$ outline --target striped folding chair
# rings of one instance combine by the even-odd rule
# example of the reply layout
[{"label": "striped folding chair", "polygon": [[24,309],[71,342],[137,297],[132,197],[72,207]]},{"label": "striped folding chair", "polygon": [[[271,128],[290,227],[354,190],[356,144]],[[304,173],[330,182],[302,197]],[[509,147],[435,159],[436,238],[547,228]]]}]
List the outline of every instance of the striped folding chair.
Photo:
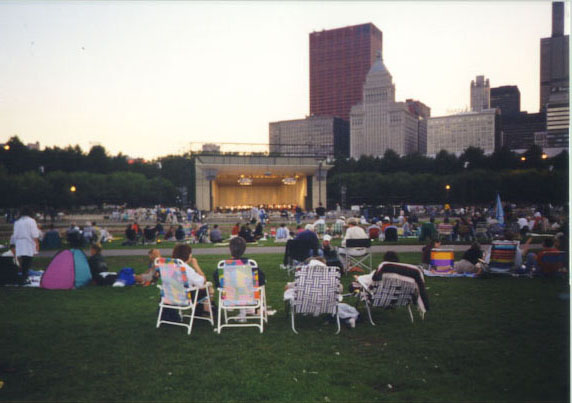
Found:
[{"label": "striped folding chair", "polygon": [[519,243],[518,241],[493,241],[491,247],[489,256],[488,269],[489,272],[497,274],[510,274],[514,267],[517,250]]},{"label": "striped folding chair", "polygon": [[[363,287],[361,294],[361,298],[365,303],[370,323],[375,326],[371,314],[371,307],[390,308],[401,306],[407,306],[412,324],[414,320],[410,305],[416,303],[420,293],[418,285],[413,277],[395,273],[388,272],[380,275],[385,267],[403,268],[404,270],[417,271],[424,284],[423,272],[416,266],[402,263],[384,262],[379,265],[370,287]],[[422,319],[424,318],[425,308],[423,307],[420,311]]]},{"label": "striped folding chair", "polygon": [[[258,264],[253,260],[248,260],[246,263],[241,260],[224,260],[219,262],[217,268],[219,275],[219,284],[218,319],[216,331],[220,334],[223,327],[258,327],[261,333],[263,332],[264,324],[267,320],[266,298],[264,286],[259,286],[258,271]],[[229,313],[237,313],[239,315],[229,316]],[[222,323],[223,317],[224,314],[224,323]]]},{"label": "striped folding chair", "polygon": [[312,266],[305,265],[298,268],[295,274],[294,299],[290,301],[291,324],[293,332],[298,334],[295,328],[295,314],[300,314],[317,316],[321,314],[330,314],[335,316],[337,321],[337,335],[340,331],[340,322],[338,312],[338,308],[340,293],[340,273],[338,267]]},{"label": "striped folding chair", "polygon": [[[214,326],[212,311],[210,311],[210,317],[194,316],[198,303],[208,302],[210,306],[210,297],[208,289],[211,284],[207,282],[202,288],[194,287],[190,286],[187,275],[185,266],[181,260],[169,258],[157,258],[154,263],[159,271],[162,284],[158,286],[161,291],[161,299],[159,305],[159,311],[156,325],[157,329],[162,323],[186,327],[190,336],[194,319],[207,320]],[[162,319],[163,309],[168,309],[177,310],[181,319],[181,322]],[[206,290],[206,296],[198,301],[198,294],[201,289]],[[182,313],[186,311],[190,311],[190,316]],[[189,323],[185,322],[185,318],[189,318]]]},{"label": "striped folding chair", "polygon": [[455,273],[454,266],[454,251],[449,249],[432,249],[430,256],[430,271],[431,271],[437,274],[450,274]]}]

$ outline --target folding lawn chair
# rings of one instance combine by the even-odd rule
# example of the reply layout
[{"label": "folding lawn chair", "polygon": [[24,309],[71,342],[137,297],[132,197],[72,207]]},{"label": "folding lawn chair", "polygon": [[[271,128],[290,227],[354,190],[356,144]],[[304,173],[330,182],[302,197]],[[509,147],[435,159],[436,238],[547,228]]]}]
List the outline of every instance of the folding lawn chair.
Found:
[{"label": "folding lawn chair", "polygon": [[338,311],[338,304],[341,299],[340,292],[340,273],[338,267],[312,266],[305,265],[296,269],[295,278],[294,297],[290,302],[291,323],[293,332],[298,334],[295,328],[295,314],[300,314],[317,316],[321,314],[328,314],[335,315],[337,323],[337,335],[340,331],[340,323]]},{"label": "folding lawn chair", "polygon": [[493,241],[491,247],[488,262],[488,266],[485,270],[495,274],[511,274],[512,271],[515,265],[515,261],[517,250],[519,243],[518,241]]},{"label": "folding lawn chair", "polygon": [[316,233],[318,237],[322,237],[325,234],[326,230],[326,225],[322,223],[319,223],[314,225],[315,233]]},{"label": "folding lawn chair", "polygon": [[283,262],[280,266],[282,269],[286,270],[288,274],[293,273],[297,266],[303,263],[309,256],[310,247],[306,241],[300,240],[291,239],[286,242],[285,251]]},{"label": "folding lawn chair", "polygon": [[332,227],[332,235],[335,236],[341,236],[343,232],[343,223],[341,222],[335,222]]},{"label": "folding lawn chair", "polygon": [[475,229],[475,237],[480,240],[484,240],[486,241],[490,239],[491,237],[489,233],[489,229],[487,223],[483,222],[478,222]]},{"label": "folding lawn chair", "polygon": [[[257,263],[253,260],[248,260],[246,263],[241,260],[224,260],[219,262],[217,268],[219,275],[219,281],[218,322],[216,331],[220,334],[223,327],[258,327],[261,333],[263,332],[264,322],[267,322],[267,310],[265,290],[265,286],[259,286]],[[227,314],[238,311],[238,315],[230,316]],[[222,319],[222,313],[224,313],[224,323],[221,323]],[[229,323],[229,321],[240,321],[240,323]]]},{"label": "folding lawn chair", "polygon": [[443,274],[447,274],[454,273],[454,251],[447,249],[432,249],[430,255],[430,270],[436,273]]},{"label": "folding lawn chair", "polygon": [[[208,289],[211,284],[207,282],[202,288],[190,286],[188,280],[186,269],[181,260],[169,258],[157,258],[154,263],[160,272],[162,285],[158,286],[161,291],[161,299],[159,305],[159,310],[156,327],[158,328],[162,323],[186,327],[190,336],[194,319],[206,320],[215,326],[211,309],[209,317],[203,317],[195,315],[198,303],[206,302],[211,305],[210,295]],[[174,321],[162,318],[164,309],[177,310],[181,321]],[[206,290],[206,296],[198,300],[198,294],[201,289]],[[190,315],[181,314],[185,311],[190,311]],[[188,324],[184,322],[185,317],[190,319]]]},{"label": "folding lawn chair", "polygon": [[546,275],[553,275],[565,271],[568,261],[566,252],[562,251],[546,251],[538,255],[538,267],[541,274]]},{"label": "folding lawn chair", "polygon": [[359,267],[364,269],[368,272],[372,271],[371,239],[367,238],[368,239],[347,239],[346,241],[344,266],[346,270],[346,272],[353,267]]},{"label": "folding lawn chair", "polygon": [[[371,284],[366,290],[365,286],[361,292],[361,298],[365,303],[370,323],[375,326],[371,314],[371,307],[392,308],[400,306],[407,306],[412,324],[414,320],[410,305],[419,299],[419,288],[414,278],[404,275],[393,273],[384,273],[380,280],[376,280],[376,275],[382,271],[385,266],[390,265],[394,267],[418,271],[421,279],[423,280],[423,273],[415,266],[406,264],[389,262],[383,262],[378,268]],[[419,309],[422,319],[424,318],[424,309]]]}]

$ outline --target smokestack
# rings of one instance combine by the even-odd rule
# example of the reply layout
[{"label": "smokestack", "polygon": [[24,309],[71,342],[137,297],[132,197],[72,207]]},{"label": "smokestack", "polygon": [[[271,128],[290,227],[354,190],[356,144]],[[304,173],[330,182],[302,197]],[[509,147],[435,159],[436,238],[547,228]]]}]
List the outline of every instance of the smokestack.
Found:
[{"label": "smokestack", "polygon": [[564,32],[564,2],[552,2],[552,37],[556,37],[563,36]]}]

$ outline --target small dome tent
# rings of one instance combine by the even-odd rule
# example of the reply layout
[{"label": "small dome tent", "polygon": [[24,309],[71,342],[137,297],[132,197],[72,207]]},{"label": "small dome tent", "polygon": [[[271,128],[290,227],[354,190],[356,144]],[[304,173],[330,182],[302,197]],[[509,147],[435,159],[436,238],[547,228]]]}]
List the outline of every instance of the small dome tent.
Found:
[{"label": "small dome tent", "polygon": [[62,250],[56,254],[45,271],[41,279],[40,287],[47,289],[69,289],[78,288],[83,286],[89,284],[92,278],[87,258],[84,252],[79,249]]}]

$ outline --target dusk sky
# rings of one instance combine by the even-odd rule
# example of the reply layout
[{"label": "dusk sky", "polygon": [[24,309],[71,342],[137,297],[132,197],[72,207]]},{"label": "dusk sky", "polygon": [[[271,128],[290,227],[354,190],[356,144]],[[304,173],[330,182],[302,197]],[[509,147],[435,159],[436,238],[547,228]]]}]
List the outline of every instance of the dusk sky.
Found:
[{"label": "dusk sky", "polygon": [[[551,1],[469,2],[213,2],[60,2],[2,1],[0,9],[0,143],[17,134],[24,143],[40,141],[42,147],[79,145],[87,152],[93,143],[100,143],[112,154],[122,153],[134,157],[154,158],[186,151],[192,142],[268,143],[268,122],[304,118],[309,111],[309,34],[314,31],[372,22],[383,32],[383,61],[394,78],[397,100],[417,99],[429,106],[433,117],[447,115],[468,107],[470,82],[477,75],[486,75],[492,86],[517,85],[520,89],[522,110],[537,112],[539,107],[539,65],[540,39],[551,35]],[[567,1],[565,34],[569,33],[569,5]]]}]

